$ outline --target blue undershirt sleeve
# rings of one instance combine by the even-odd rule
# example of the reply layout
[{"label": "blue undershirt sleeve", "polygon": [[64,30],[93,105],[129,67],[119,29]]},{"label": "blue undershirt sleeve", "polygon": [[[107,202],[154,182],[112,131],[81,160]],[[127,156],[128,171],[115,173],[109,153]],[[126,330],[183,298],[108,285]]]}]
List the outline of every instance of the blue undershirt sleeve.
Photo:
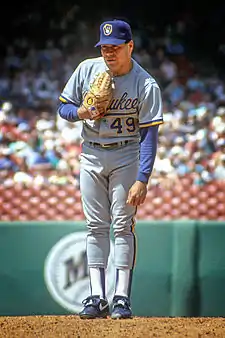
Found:
[{"label": "blue undershirt sleeve", "polygon": [[152,172],[155,159],[156,155],[158,138],[158,125],[154,125],[156,126],[152,126],[140,128],[140,162],[139,169],[137,177],[137,180],[146,183],[148,183],[149,178]]},{"label": "blue undershirt sleeve", "polygon": [[78,115],[77,111],[79,107],[71,103],[60,103],[58,110],[58,112],[61,117],[62,118],[70,122],[75,122],[80,120],[79,116]]}]

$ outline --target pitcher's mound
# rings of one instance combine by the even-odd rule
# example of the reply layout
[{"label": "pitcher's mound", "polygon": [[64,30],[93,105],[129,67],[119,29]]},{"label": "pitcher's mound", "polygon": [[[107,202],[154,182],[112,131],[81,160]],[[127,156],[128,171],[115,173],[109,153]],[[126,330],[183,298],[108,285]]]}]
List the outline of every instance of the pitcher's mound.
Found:
[{"label": "pitcher's mound", "polygon": [[152,317],[134,317],[133,319],[125,320],[100,319],[96,320],[82,320],[77,316],[71,314],[66,316],[41,316],[7,317],[0,317],[0,337],[5,338],[59,338],[77,338],[110,337],[131,338],[158,337],[163,338],[170,337],[185,338],[183,337],[199,338],[208,337],[206,338],[216,337],[225,338],[225,318],[177,318],[168,318],[162,317],[158,318]]}]

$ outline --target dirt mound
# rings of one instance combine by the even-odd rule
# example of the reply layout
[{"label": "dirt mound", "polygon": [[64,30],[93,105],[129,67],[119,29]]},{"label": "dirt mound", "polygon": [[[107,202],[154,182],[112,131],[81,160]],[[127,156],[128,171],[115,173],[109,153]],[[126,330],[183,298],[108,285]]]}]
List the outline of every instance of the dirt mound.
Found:
[{"label": "dirt mound", "polygon": [[137,317],[127,320],[100,319],[96,320],[82,320],[77,316],[69,315],[67,316],[37,316],[15,317],[0,317],[0,337],[3,338],[46,338],[56,338],[60,337],[65,338],[77,338],[110,337],[131,338],[158,337],[162,338],[169,337],[189,337],[193,338],[212,337],[216,337],[225,338],[225,318],[169,318]]}]

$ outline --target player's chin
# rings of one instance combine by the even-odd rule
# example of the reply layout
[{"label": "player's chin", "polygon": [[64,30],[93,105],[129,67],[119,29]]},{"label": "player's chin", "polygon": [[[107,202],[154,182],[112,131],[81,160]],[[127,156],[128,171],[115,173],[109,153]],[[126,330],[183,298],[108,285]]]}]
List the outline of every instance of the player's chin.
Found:
[{"label": "player's chin", "polygon": [[117,68],[117,61],[115,60],[106,60],[106,62],[108,66],[108,67],[113,69]]}]

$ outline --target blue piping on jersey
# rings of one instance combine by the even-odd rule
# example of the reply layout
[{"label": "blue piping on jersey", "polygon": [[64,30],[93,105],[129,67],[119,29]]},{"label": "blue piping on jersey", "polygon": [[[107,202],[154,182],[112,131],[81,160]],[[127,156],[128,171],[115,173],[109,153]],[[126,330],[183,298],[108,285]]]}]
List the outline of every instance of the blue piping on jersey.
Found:
[{"label": "blue piping on jersey", "polygon": [[147,183],[152,172],[155,159],[156,155],[158,138],[158,130],[159,126],[157,125],[156,125],[148,127],[140,128],[140,134],[141,138],[140,143],[140,162],[138,174],[137,176],[137,180],[142,182]]}]

